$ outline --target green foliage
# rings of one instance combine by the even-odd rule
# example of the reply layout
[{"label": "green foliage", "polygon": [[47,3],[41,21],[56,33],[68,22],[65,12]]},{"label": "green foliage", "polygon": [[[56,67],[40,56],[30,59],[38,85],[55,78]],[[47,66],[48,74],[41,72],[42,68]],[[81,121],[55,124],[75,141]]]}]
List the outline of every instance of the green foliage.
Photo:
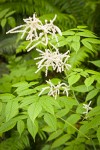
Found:
[{"label": "green foliage", "polygon": [[30,145],[28,137],[27,132],[24,132],[20,137],[18,133],[19,132],[15,132],[11,134],[13,135],[7,139],[1,142],[3,143],[0,143],[0,148],[1,150],[5,150],[6,149],[11,150],[15,149],[16,150],[20,150],[18,149],[22,150],[26,148],[30,148]]},{"label": "green foliage", "polygon": [[[62,32],[62,36],[58,36],[58,44],[55,39],[51,39],[51,36],[47,47],[41,44],[37,46],[44,51],[45,48],[51,48],[50,45],[51,43],[59,49],[61,53],[67,52],[68,49],[70,49],[70,57],[68,62],[71,66],[70,70],[65,70],[61,73],[54,71],[50,68],[48,70],[48,74],[49,75],[45,76],[45,69],[40,69],[38,73],[36,73],[37,69],[36,63],[39,62],[33,58],[38,57],[38,53],[35,49],[28,53],[22,53],[27,50],[25,49],[28,42],[22,41],[17,48],[17,54],[22,56],[9,56],[8,61],[7,67],[9,70],[9,74],[3,74],[0,80],[0,132],[1,140],[5,136],[7,140],[1,141],[0,148],[1,150],[8,149],[12,149],[19,150],[27,148],[30,149],[29,139],[30,135],[34,142],[38,141],[37,140],[37,136],[39,136],[41,140],[44,140],[48,143],[41,149],[68,150],[78,150],[79,148],[83,150],[88,149],[99,149],[100,141],[100,75],[100,62],[98,59],[99,54],[99,50],[97,46],[100,44],[100,40],[92,31],[88,30],[86,26],[77,26],[76,28],[70,29],[66,31]],[[60,2],[58,6],[61,6],[61,12],[50,4],[50,0],[49,2],[43,0],[40,2],[41,8],[36,7],[39,2],[34,0],[35,7],[39,15],[43,15],[39,18],[44,21],[46,16],[51,19],[53,14],[53,13],[57,12],[60,21],[60,16],[65,9],[64,5],[65,1]],[[49,94],[49,88],[40,95],[39,94],[43,88],[49,87],[46,82],[50,79],[55,86],[60,82],[68,84],[69,86],[68,96],[64,95],[63,88],[59,89],[62,91],[58,95],[57,99],[53,99],[55,98]],[[28,1],[27,7],[21,3],[19,11],[16,4],[16,9],[19,13],[23,5],[23,14],[28,7],[29,8],[28,4],[32,4],[33,1]],[[46,13],[49,8],[49,13],[52,11],[52,14],[46,14],[44,16],[43,10],[46,6],[45,13]],[[75,1],[71,0],[71,6],[76,5]],[[7,137],[6,135],[9,131],[11,137]],[[19,2],[15,1],[14,2],[10,1],[14,4]],[[77,5],[81,3],[77,0]],[[57,1],[55,1],[54,5],[57,4],[58,5]],[[12,11],[8,13],[12,16]],[[8,12],[4,12],[3,17]],[[75,16],[78,14],[77,10]],[[82,106],[85,104],[86,108]],[[17,131],[13,134],[10,133]],[[4,7],[7,7],[6,3]],[[73,12],[76,10],[74,8]],[[86,111],[88,107],[88,112]],[[59,22],[59,26],[61,25]]]}]

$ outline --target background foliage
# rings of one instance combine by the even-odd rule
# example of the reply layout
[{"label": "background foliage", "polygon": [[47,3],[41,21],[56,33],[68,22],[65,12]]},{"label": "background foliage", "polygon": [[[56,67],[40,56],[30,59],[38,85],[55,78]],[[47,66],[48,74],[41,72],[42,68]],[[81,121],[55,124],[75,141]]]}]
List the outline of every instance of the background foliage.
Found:
[{"label": "background foliage", "polygon": [[[1,32],[0,41],[0,77],[1,75],[0,84],[0,149],[3,150],[7,149],[12,150],[36,149],[47,150],[80,150],[78,149],[87,150],[91,149],[100,150],[100,62],[99,58],[100,54],[100,42],[99,38],[100,34],[100,26],[99,19],[100,15],[99,11],[100,5],[100,0],[54,0],[43,0],[39,1],[35,0],[0,0],[0,34]],[[39,54],[34,50],[28,53],[26,52],[25,48],[27,44],[24,40],[20,41],[20,35],[6,35],[6,31],[18,25],[23,24],[23,20],[22,19],[33,15],[35,11],[42,21],[52,19],[56,13],[58,18],[55,22],[56,25],[61,28],[63,36],[58,38],[60,52],[65,52],[69,49],[71,50],[69,62],[72,66],[69,71],[60,74],[49,70],[49,74],[46,78],[43,70],[36,74],[34,73],[37,69],[36,62],[34,59]],[[60,81],[70,84],[70,92],[68,97],[61,95],[55,100],[53,97],[47,96],[48,90],[40,98],[38,95],[42,88],[46,86],[45,80],[49,79],[55,84]],[[83,114],[84,111],[83,104],[87,104],[92,101],[91,105],[92,109],[87,115]],[[53,39],[51,43],[56,43]]]}]

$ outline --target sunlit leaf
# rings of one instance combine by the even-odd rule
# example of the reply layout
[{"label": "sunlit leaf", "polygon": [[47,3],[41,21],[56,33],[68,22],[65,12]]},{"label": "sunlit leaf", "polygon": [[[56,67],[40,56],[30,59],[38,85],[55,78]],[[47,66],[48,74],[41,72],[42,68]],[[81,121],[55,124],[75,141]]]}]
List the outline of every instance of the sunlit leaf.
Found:
[{"label": "sunlit leaf", "polygon": [[21,135],[24,130],[25,126],[24,121],[23,120],[19,120],[17,123],[17,129],[20,135]]},{"label": "sunlit leaf", "polygon": [[51,114],[45,114],[44,117],[44,121],[54,130],[56,130],[57,126],[57,121],[55,116]]},{"label": "sunlit leaf", "polygon": [[42,109],[41,104],[40,102],[35,102],[29,106],[28,110],[28,114],[32,122],[34,122],[34,121],[36,118],[40,113]]}]

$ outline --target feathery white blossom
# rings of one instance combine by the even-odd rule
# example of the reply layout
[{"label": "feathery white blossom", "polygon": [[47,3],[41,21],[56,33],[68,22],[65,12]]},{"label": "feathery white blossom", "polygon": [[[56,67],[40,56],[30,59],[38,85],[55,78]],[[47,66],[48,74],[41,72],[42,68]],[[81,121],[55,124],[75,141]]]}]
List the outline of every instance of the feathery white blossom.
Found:
[{"label": "feathery white blossom", "polygon": [[91,109],[92,111],[92,107],[90,107],[92,101],[90,101],[89,104],[83,104],[83,108],[86,110],[82,113],[85,114],[86,114],[86,117],[84,118],[87,118],[87,113],[88,114]]},{"label": "feathery white blossom", "polygon": [[48,49],[44,50],[46,51],[44,52],[39,49],[35,49],[39,52],[40,57],[35,58],[35,60],[40,60],[40,61],[36,63],[38,67],[38,71],[37,69],[36,73],[40,70],[45,67],[46,69],[45,74],[47,77],[49,67],[52,67],[53,70],[56,70],[56,72],[60,72],[61,73],[65,69],[70,70],[68,69],[72,66],[69,64],[67,64],[67,62],[70,56],[68,55],[69,51],[69,50],[65,53],[63,54],[58,52],[60,51],[56,48],[57,49],[53,52]]},{"label": "feathery white blossom", "polygon": [[[18,32],[22,33],[21,38],[21,39],[25,36],[26,36],[26,40],[30,41],[26,48],[27,49],[29,49],[26,51],[30,51],[31,50],[39,44],[47,45],[49,41],[49,39],[48,35],[51,35],[53,39],[54,37],[58,43],[58,39],[56,33],[59,33],[57,34],[62,35],[62,33],[60,29],[55,25],[53,24],[57,16],[56,14],[55,16],[52,21],[51,19],[49,23],[46,19],[45,22],[45,24],[41,24],[43,23],[36,17],[36,14],[33,14],[33,17],[30,17],[26,19],[23,19],[25,23],[24,25],[21,25],[12,29],[7,32],[7,34],[10,33],[20,33]],[[34,42],[35,40],[35,44],[31,44]]]},{"label": "feathery white blossom", "polygon": [[49,86],[42,88],[41,92],[39,93],[39,97],[45,90],[49,89],[48,95],[51,96],[53,96],[56,100],[57,97],[57,95],[58,97],[60,93],[62,90],[64,95],[65,93],[67,97],[68,96],[69,86],[67,84],[58,82],[58,84],[56,85],[53,84],[49,78],[49,81],[45,81],[49,84]]}]

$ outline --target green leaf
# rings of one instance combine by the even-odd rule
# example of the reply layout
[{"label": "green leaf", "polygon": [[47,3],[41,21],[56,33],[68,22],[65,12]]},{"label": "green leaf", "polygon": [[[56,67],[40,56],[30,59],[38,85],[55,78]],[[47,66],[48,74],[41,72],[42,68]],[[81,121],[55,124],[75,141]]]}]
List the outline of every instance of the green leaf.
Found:
[{"label": "green leaf", "polygon": [[81,114],[83,114],[84,111],[83,104],[79,104],[76,110],[76,113]]},{"label": "green leaf", "polygon": [[86,87],[89,87],[94,81],[93,75],[92,77],[90,77],[86,78],[84,84],[85,82]]},{"label": "green leaf", "polygon": [[52,80],[51,78],[51,82],[56,85],[57,84],[59,83],[57,82],[61,82],[61,79],[57,78],[53,78]]},{"label": "green leaf", "polygon": [[88,61],[98,67],[100,67],[100,60],[95,60],[97,61]]},{"label": "green leaf", "polygon": [[23,87],[29,87],[28,84],[29,83],[25,81],[21,81],[21,82],[16,83],[11,86],[14,87],[22,87],[23,90]]},{"label": "green leaf", "polygon": [[[69,115],[71,116],[67,118],[67,122],[69,122],[71,124],[75,124],[80,118],[81,117],[80,114],[71,114],[73,115]],[[68,126],[70,126],[66,123],[65,127]]]},{"label": "green leaf", "polygon": [[16,22],[14,17],[9,17],[8,19],[7,17],[8,23],[12,28],[16,26]]},{"label": "green leaf", "polygon": [[80,48],[80,42],[72,42],[70,46],[77,52]]},{"label": "green leaf", "polygon": [[56,139],[52,145],[52,148],[55,148],[65,144],[65,142],[67,142],[71,137],[71,135],[67,134],[64,135],[60,137],[61,138]]},{"label": "green leaf", "polygon": [[51,133],[47,141],[51,141],[51,140],[55,139],[63,133],[63,130],[60,129],[56,131],[52,133]]},{"label": "green leaf", "polygon": [[8,102],[6,106],[5,113],[6,117],[6,121],[8,121],[12,118],[18,114],[18,103],[19,102],[15,101],[12,100]]},{"label": "green leaf", "polygon": [[73,41],[73,36],[69,36],[66,38],[66,42],[68,42],[68,43]]},{"label": "green leaf", "polygon": [[98,89],[94,89],[88,93],[86,97],[86,101],[90,100],[96,96],[98,94],[99,90]]},{"label": "green leaf", "polygon": [[79,36],[75,34],[73,37],[73,41],[75,42],[79,42],[80,44],[80,36]]},{"label": "green leaf", "polygon": [[19,120],[17,123],[17,129],[20,135],[21,135],[24,130],[25,126],[24,121],[23,120]]},{"label": "green leaf", "polygon": [[99,39],[89,38],[85,38],[85,40],[91,43],[96,44],[100,44],[100,40]]},{"label": "green leaf", "polygon": [[56,115],[60,117],[62,117],[66,115],[70,110],[71,109],[65,109],[67,108],[59,110],[58,110]]},{"label": "green leaf", "polygon": [[35,142],[35,137],[38,131],[38,123],[35,119],[34,124],[28,117],[27,122],[27,127],[29,132],[33,138]]},{"label": "green leaf", "polygon": [[11,11],[4,16],[7,17],[8,17],[15,13],[17,11],[13,10],[15,11]]},{"label": "green leaf", "polygon": [[74,35],[76,33],[74,31],[68,30],[64,32],[62,32],[62,35]]},{"label": "green leaf", "polygon": [[100,126],[97,130],[97,137],[100,145]]},{"label": "green leaf", "polygon": [[92,122],[87,122],[87,121],[80,127],[79,131],[80,131],[78,135],[79,137],[81,134],[81,132],[84,134],[88,133],[89,129],[95,128],[94,129],[99,126],[97,125],[100,125],[100,115],[98,115],[94,117],[91,121]]},{"label": "green leaf", "polygon": [[22,96],[30,95],[36,92],[32,89],[26,89],[17,93],[19,94],[17,95]]},{"label": "green leaf", "polygon": [[100,106],[95,106],[97,107],[93,108],[92,109],[87,115],[87,117],[92,117],[100,114]]},{"label": "green leaf", "polygon": [[12,119],[10,120],[9,121],[2,124],[1,123],[0,129],[0,133],[2,133],[8,131],[13,128],[16,124],[16,121]]},{"label": "green leaf", "polygon": [[35,95],[29,96],[24,97],[23,100],[22,99],[20,106],[19,104],[19,108],[21,108],[26,107],[26,106],[31,104],[37,101],[38,99],[38,95],[36,93]]},{"label": "green leaf", "polygon": [[90,31],[86,30],[83,32],[79,32],[75,34],[81,36],[85,37],[89,37],[98,38]]},{"label": "green leaf", "polygon": [[15,96],[14,95],[9,93],[4,93],[6,94],[0,94],[0,99],[8,101],[9,100],[13,99]]},{"label": "green leaf", "polygon": [[1,11],[0,12],[0,19],[4,17],[9,10],[9,8],[5,9]]},{"label": "green leaf", "polygon": [[89,86],[88,88],[84,85],[78,85],[80,86],[72,87],[71,89],[78,92],[83,92],[81,93],[87,92],[93,89],[95,87],[93,86]]},{"label": "green leaf", "polygon": [[4,19],[1,20],[1,24],[2,28],[4,28],[6,24],[7,21],[5,17]]},{"label": "green leaf", "polygon": [[81,41],[85,47],[91,50],[93,50],[92,45],[84,39]]},{"label": "green leaf", "polygon": [[80,79],[80,75],[79,74],[75,74],[71,76],[68,78],[68,81],[69,85],[73,85],[75,83]]},{"label": "green leaf", "polygon": [[54,116],[51,114],[45,114],[44,117],[44,121],[55,131],[57,127],[57,121],[55,117],[56,116]]},{"label": "green leaf", "polygon": [[[42,99],[41,101],[42,109],[43,107],[45,111],[50,113],[53,114],[54,114],[54,108],[51,104],[49,99]],[[42,98],[42,97],[41,96],[41,98]]]},{"label": "green leaf", "polygon": [[28,110],[28,114],[32,122],[34,122],[34,121],[38,115],[39,115],[42,110],[41,103],[39,102],[35,102],[29,106]]}]

